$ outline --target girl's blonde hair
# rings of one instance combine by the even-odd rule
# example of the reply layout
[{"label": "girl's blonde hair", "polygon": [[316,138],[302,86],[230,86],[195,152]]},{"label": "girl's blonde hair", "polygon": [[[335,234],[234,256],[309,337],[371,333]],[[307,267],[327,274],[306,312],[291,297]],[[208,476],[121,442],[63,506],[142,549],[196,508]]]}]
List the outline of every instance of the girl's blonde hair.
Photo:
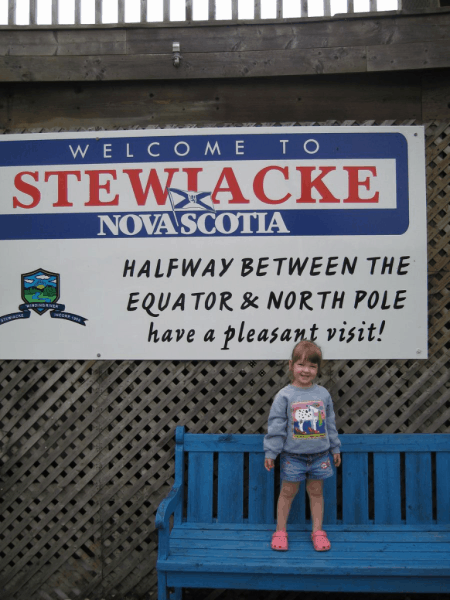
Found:
[{"label": "girl's blonde hair", "polygon": [[[314,364],[317,364],[318,368],[318,376],[322,375],[321,374],[321,370],[323,357],[322,356],[322,352],[319,346],[313,342],[309,340],[302,340],[294,347],[291,358],[291,362],[294,363],[300,360],[305,360]],[[290,369],[290,375],[292,379],[292,373]]]}]

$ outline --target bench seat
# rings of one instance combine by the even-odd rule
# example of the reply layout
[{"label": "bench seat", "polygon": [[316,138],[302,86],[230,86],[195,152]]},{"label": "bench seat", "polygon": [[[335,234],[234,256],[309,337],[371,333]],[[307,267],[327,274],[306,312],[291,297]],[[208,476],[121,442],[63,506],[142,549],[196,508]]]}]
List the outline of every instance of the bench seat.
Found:
[{"label": "bench seat", "polygon": [[264,471],[263,435],[231,435],[185,434],[183,428],[177,428],[175,485],[158,510],[156,525],[159,530],[158,569],[158,600],[168,600],[170,587],[174,589],[173,599],[180,600],[183,587],[199,588],[398,593],[450,593],[450,435],[342,435],[342,468],[338,476],[324,481],[325,509],[324,527],[333,546],[329,552],[315,552],[310,538],[311,530],[304,487],[294,501],[288,525],[289,552],[276,552],[269,547],[275,526],[276,490],[274,472]]},{"label": "bench seat", "polygon": [[[239,526],[212,524],[184,524],[173,528],[171,535],[171,553],[162,566],[167,573],[169,586],[177,587],[181,583],[185,587],[239,588],[243,589],[349,591],[349,576],[353,581],[353,591],[445,593],[450,591],[450,526],[405,527],[391,526],[380,527],[375,530],[371,527],[329,525],[326,530],[333,548],[327,553],[315,552],[310,539],[310,527],[288,527],[289,539],[289,552],[274,552],[269,546],[274,526],[243,524]],[[322,578],[332,578],[329,584]]]}]

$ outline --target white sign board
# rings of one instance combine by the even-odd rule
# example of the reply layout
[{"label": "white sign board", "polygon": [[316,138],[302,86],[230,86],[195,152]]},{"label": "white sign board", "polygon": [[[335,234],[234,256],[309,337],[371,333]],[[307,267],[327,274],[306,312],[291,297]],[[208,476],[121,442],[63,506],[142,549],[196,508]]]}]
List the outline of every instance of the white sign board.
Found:
[{"label": "white sign board", "polygon": [[296,341],[307,337],[321,345],[326,359],[427,358],[426,205],[423,127],[275,127],[153,130],[1,136],[0,145],[0,236],[2,284],[0,298],[0,359],[287,359]]}]

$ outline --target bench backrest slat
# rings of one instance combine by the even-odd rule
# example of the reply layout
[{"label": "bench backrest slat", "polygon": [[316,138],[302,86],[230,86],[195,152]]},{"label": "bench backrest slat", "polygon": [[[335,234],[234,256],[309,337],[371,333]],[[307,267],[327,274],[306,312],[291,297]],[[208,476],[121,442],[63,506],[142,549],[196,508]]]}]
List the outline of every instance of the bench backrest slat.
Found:
[{"label": "bench backrest slat", "polygon": [[[352,525],[373,523],[377,525],[394,525],[404,523],[411,525],[450,523],[450,434],[434,434],[354,435],[342,435],[342,466],[337,476],[324,481],[325,508],[324,524],[342,523]],[[231,435],[185,434],[180,430],[177,434],[177,474],[182,471],[178,463],[187,456],[188,473],[185,517],[189,522],[210,523],[216,520],[223,523],[243,523],[246,519],[253,524],[273,523],[275,518],[276,498],[278,491],[273,470],[269,473],[264,469],[263,435],[255,434]],[[309,514],[307,498],[304,487],[293,502],[289,523],[305,524]]]},{"label": "bench backrest slat", "polygon": [[432,488],[432,466],[431,455],[428,451],[427,453],[414,453],[405,455],[406,506],[406,522],[409,524],[420,524],[431,523],[433,519]]},{"label": "bench backrest slat", "polygon": [[437,518],[438,522],[446,523],[450,523],[450,452],[441,452],[436,455],[436,490],[437,512]]},{"label": "bench backrest slat", "polygon": [[188,486],[188,505],[187,518],[189,522],[211,523],[213,518],[213,478],[214,454],[211,452],[190,452],[189,457]]},{"label": "bench backrest slat", "polygon": [[230,452],[234,453],[247,452],[263,452],[263,435],[253,434],[185,434],[185,451],[190,452],[194,451],[201,452]]},{"label": "bench backrest slat", "polygon": [[217,508],[217,521],[223,523],[243,523],[244,491],[244,453],[220,453],[218,459],[218,485]]},{"label": "bench backrest slat", "polygon": [[375,524],[400,524],[402,521],[401,498],[401,473],[400,452],[391,453],[381,452],[373,455],[374,464],[374,520]]},{"label": "bench backrest slat", "polygon": [[264,467],[264,454],[260,452],[253,452],[249,454],[249,478],[248,491],[249,495],[248,504],[248,519],[250,523],[257,524],[271,523],[273,519],[275,498],[274,497],[274,472],[267,472]]},{"label": "bench backrest slat", "polygon": [[347,524],[365,524],[369,522],[368,497],[368,453],[356,453],[347,455],[343,461],[342,468],[342,478],[345,483],[342,488],[343,506],[343,521]]}]

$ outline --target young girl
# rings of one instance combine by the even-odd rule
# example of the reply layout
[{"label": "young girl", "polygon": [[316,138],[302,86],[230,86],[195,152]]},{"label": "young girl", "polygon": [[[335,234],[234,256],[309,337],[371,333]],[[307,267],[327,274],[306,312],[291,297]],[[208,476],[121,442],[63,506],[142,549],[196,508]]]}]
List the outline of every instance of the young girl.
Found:
[{"label": "young girl", "polygon": [[274,468],[274,459],[280,454],[282,485],[277,507],[277,528],[272,537],[272,549],[280,551],[288,551],[288,536],[286,530],[286,525],[292,502],[298,491],[300,482],[306,479],[306,488],[310,502],[312,525],[311,538],[316,551],[328,551],[331,547],[326,532],[322,530],[323,512],[323,480],[334,475],[330,462],[329,451],[333,456],[334,464],[337,468],[341,464],[340,451],[340,443],[336,428],[332,399],[325,388],[314,383],[316,376],[320,375],[322,356],[320,348],[312,342],[304,340],[298,343],[294,348],[289,365],[289,372],[292,383],[280,390],[276,396],[270,411],[267,434],[264,439],[265,461],[265,468],[269,471]]}]

